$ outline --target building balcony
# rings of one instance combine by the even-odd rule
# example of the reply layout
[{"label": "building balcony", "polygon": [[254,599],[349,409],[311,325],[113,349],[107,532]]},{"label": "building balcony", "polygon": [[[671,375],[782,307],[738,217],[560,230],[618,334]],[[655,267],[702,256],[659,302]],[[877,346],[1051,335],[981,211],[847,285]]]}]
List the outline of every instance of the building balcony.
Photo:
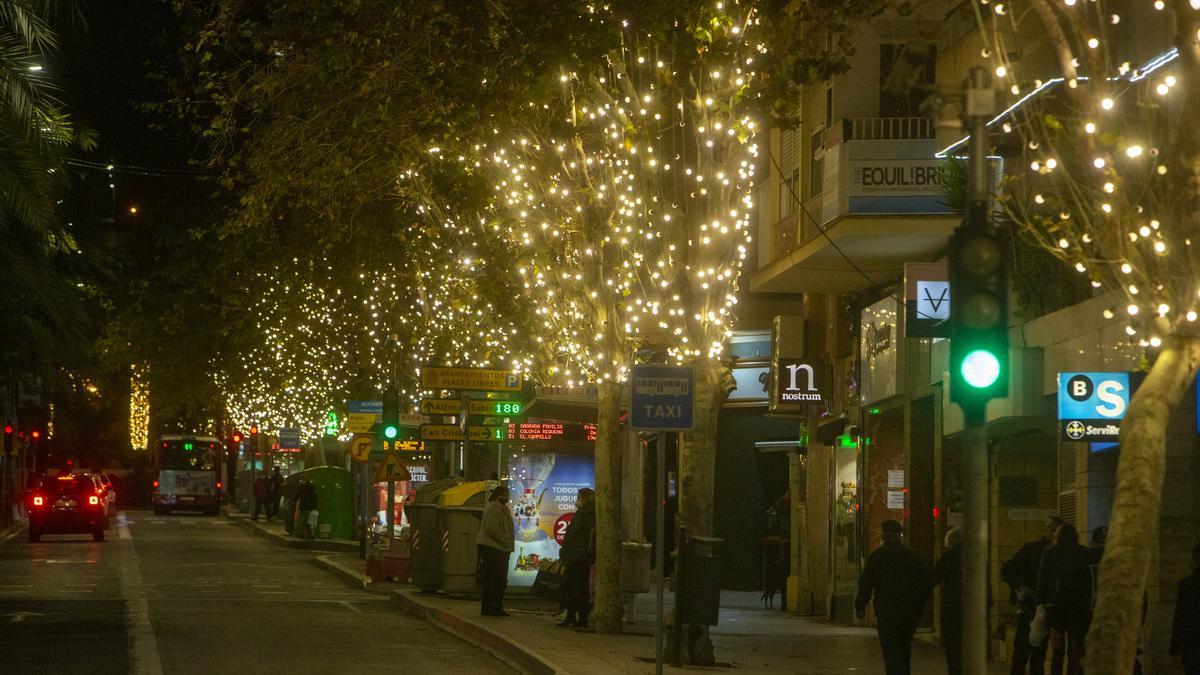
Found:
[{"label": "building balcony", "polygon": [[933,156],[936,151],[932,123],[924,118],[864,118],[843,120],[827,132],[823,152],[810,165],[821,170],[821,190],[774,225],[770,257],[751,278],[751,289],[760,292],[857,292],[901,276],[904,263],[934,260],[941,254],[962,217],[943,202],[942,161]]}]

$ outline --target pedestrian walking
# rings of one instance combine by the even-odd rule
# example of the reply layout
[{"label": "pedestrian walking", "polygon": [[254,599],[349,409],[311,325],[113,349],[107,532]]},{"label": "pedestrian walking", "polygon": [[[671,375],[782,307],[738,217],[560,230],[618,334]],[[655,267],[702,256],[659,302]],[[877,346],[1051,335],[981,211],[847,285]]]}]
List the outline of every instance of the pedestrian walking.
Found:
[{"label": "pedestrian walking", "polygon": [[306,539],[315,539],[314,527],[311,522],[311,515],[318,507],[318,499],[315,485],[308,478],[301,476],[297,494],[297,506],[299,513],[298,521],[295,525],[294,531],[299,538]]},{"label": "pedestrian walking", "polygon": [[946,658],[948,675],[960,675],[962,671],[961,649],[962,645],[962,554],[963,532],[961,528],[956,527],[949,530],[944,539],[944,550],[933,569],[931,586],[941,585],[940,606],[940,629],[941,639]]},{"label": "pedestrian walking", "polygon": [[1017,609],[1017,619],[1010,675],[1026,675],[1028,667],[1028,675],[1044,675],[1046,654],[1048,643],[1043,639],[1036,647],[1030,644],[1030,624],[1036,613],[1036,592],[1040,562],[1043,554],[1053,541],[1057,531],[1064,521],[1057,516],[1051,516],[1046,523],[1043,535],[1038,539],[1024,544],[1013,557],[1003,563],[1000,570],[1001,578],[1010,588],[1010,603]]},{"label": "pedestrian walking", "polygon": [[566,617],[557,625],[564,626],[587,627],[590,604],[589,575],[594,556],[592,544],[596,520],[594,498],[594,491],[589,488],[580,488],[577,494],[576,510],[566,531],[560,551],[560,559],[565,565],[563,590],[566,606]]},{"label": "pedestrian walking", "polygon": [[1171,636],[1170,652],[1180,663],[1186,675],[1200,675],[1200,543],[1193,548],[1192,557],[1192,573],[1179,582]]},{"label": "pedestrian walking", "polygon": [[859,589],[855,602],[856,615],[861,619],[865,617],[867,604],[873,600],[877,619],[877,629],[887,675],[909,675],[911,671],[911,644],[917,624],[929,592],[929,572],[925,563],[916,552],[902,543],[903,533],[902,525],[893,519],[882,522],[883,544],[869,555],[859,581]]},{"label": "pedestrian walking", "polygon": [[1094,556],[1090,550],[1080,544],[1078,530],[1068,522],[1058,528],[1054,545],[1048,548],[1043,555],[1039,571],[1036,602],[1045,607],[1046,622],[1050,628],[1051,675],[1062,675],[1065,663],[1067,675],[1081,675],[1084,652],[1084,641],[1091,621],[1093,585],[1091,562]]},{"label": "pedestrian walking", "polygon": [[284,481],[278,466],[272,468],[272,472],[268,482],[268,500],[267,517],[269,522],[278,515],[279,509],[279,502],[282,492]]},{"label": "pedestrian walking", "polygon": [[493,490],[484,509],[476,541],[479,559],[481,590],[481,616],[510,616],[503,608],[503,598],[507,583],[508,564],[514,547],[514,530],[512,513],[508,506],[509,492],[506,486],[499,486]]},{"label": "pedestrian walking", "polygon": [[257,521],[259,517],[260,511],[265,512],[269,518],[268,496],[269,484],[265,476],[259,475],[253,483],[253,492],[254,500],[252,518],[253,521]]}]

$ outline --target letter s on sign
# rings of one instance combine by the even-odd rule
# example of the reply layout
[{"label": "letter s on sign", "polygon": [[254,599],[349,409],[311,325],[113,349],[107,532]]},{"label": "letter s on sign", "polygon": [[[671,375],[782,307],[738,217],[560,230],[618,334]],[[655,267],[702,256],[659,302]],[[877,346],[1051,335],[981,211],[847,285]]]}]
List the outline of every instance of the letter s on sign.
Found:
[{"label": "letter s on sign", "polygon": [[1096,389],[1096,396],[1104,405],[1097,405],[1096,410],[1099,415],[1108,418],[1117,418],[1123,416],[1127,404],[1120,392],[1124,391],[1124,387],[1118,382],[1111,380],[1106,380],[1098,383]]}]

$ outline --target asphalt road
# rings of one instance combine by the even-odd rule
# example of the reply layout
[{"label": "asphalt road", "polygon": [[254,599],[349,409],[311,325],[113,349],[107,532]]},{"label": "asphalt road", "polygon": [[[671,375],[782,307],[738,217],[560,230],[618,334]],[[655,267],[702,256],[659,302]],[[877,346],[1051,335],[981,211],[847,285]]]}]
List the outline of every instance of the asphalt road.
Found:
[{"label": "asphalt road", "polygon": [[184,515],[155,516],[148,512],[121,513],[104,544],[92,542],[90,536],[45,536],[39,544],[28,544],[22,535],[0,544],[0,673],[135,673],[148,675],[202,673],[373,673],[377,672],[472,673],[513,672],[490,655],[423,622],[392,609],[384,597],[350,587],[312,563],[313,553],[281,548],[220,518]]}]

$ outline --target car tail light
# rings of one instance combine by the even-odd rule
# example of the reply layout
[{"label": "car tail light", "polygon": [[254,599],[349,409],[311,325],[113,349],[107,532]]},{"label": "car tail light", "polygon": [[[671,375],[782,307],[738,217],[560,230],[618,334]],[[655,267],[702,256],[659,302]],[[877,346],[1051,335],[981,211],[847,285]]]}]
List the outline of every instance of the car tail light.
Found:
[{"label": "car tail light", "polygon": [[90,505],[99,505],[99,496],[95,495],[91,495],[88,500]]},{"label": "car tail light", "polygon": [[44,506],[44,498],[41,496],[33,496],[33,506]]}]

